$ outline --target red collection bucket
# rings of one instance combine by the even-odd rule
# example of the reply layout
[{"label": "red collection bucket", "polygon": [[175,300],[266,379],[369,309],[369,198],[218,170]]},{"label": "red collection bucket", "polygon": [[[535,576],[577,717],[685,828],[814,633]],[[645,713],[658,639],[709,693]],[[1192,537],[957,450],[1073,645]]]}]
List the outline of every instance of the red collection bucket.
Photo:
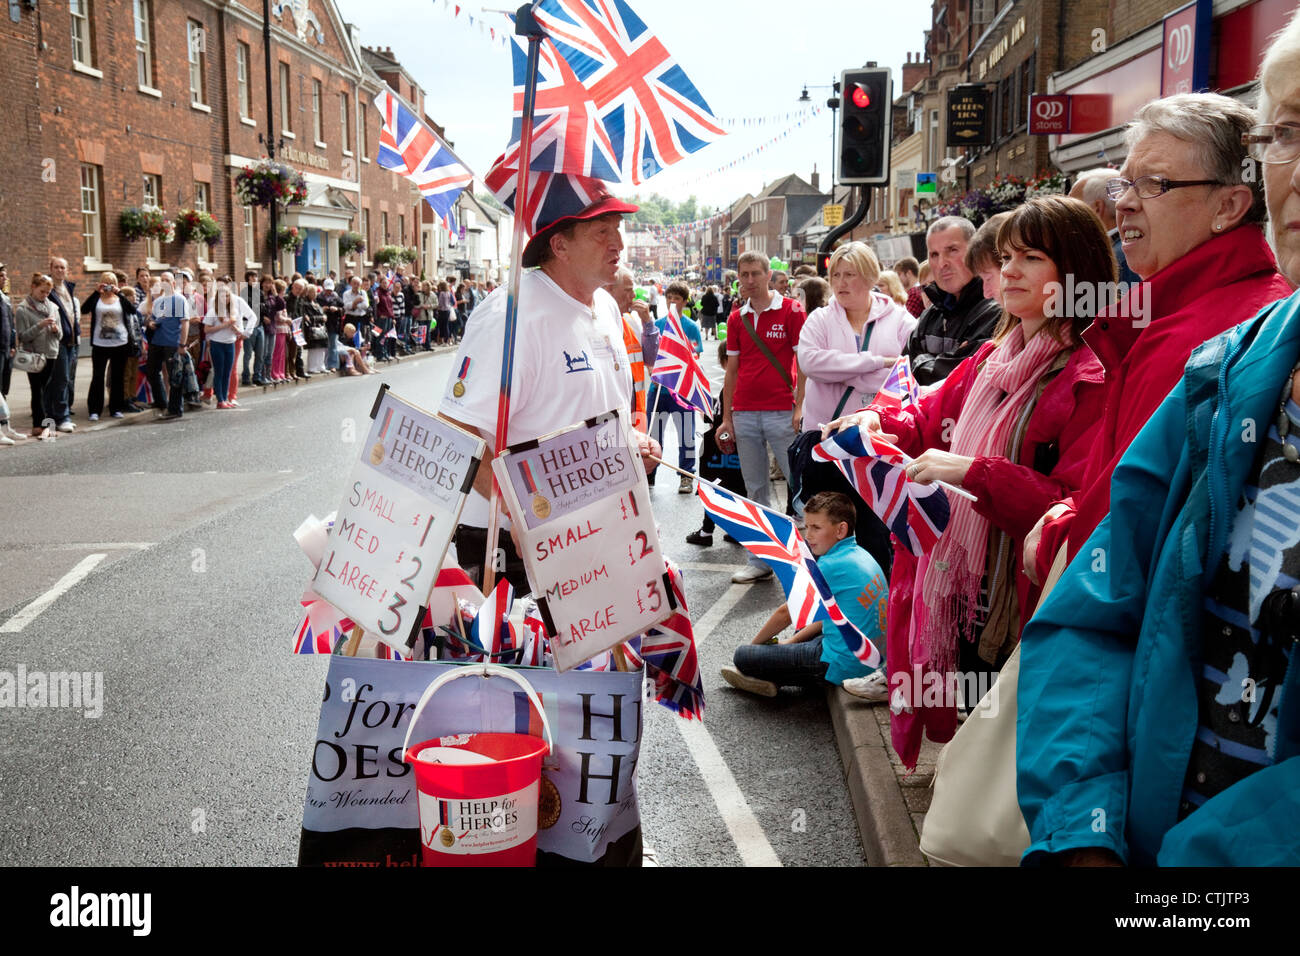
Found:
[{"label": "red collection bucket", "polygon": [[[553,740],[546,714],[530,684],[516,673],[496,664],[464,666],[443,674],[429,685],[412,715],[404,746],[404,758],[414,769],[419,810],[423,866],[535,866],[536,840],[542,758],[550,752]],[[434,738],[412,746],[409,741],[421,712],[436,692],[452,680],[469,676],[500,676],[520,685],[541,717],[546,740],[533,735],[509,733],[465,733]]]}]

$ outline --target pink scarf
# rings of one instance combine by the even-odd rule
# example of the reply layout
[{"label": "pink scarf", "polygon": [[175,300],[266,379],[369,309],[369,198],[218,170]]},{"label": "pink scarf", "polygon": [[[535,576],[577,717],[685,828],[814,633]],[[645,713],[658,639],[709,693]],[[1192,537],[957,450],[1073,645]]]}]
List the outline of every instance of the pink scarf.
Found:
[{"label": "pink scarf", "polygon": [[[914,608],[922,659],[931,659],[935,670],[945,673],[954,669],[958,634],[970,637],[978,606],[981,584],[989,557],[989,521],[977,512],[966,498],[950,496],[950,521],[930,557],[921,588],[921,608]],[[977,373],[964,402],[952,436],[951,452],[970,457],[1006,457],[1014,460],[1018,450],[1010,447],[1019,420],[1034,395],[1039,381],[1065,347],[1043,329],[1026,345],[1022,326],[1018,324],[990,354]],[[999,492],[1014,495],[1014,487]]]}]

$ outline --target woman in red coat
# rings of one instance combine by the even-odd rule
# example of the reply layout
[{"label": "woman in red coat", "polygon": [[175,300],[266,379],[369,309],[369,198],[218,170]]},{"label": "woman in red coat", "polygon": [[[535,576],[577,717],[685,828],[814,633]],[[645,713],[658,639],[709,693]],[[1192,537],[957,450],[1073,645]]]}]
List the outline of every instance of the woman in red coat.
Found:
[{"label": "woman in red coat", "polygon": [[[1008,657],[1038,597],[1019,566],[1023,540],[1046,505],[1077,488],[1103,405],[1103,368],[1079,336],[1093,316],[1097,291],[1114,288],[1117,266],[1103,225],[1088,205],[1062,196],[1035,198],[1017,209],[997,230],[1004,315],[994,336],[912,409],[869,409],[831,424],[833,428],[856,424],[893,442],[915,460],[906,468],[912,481],[954,483],[975,495],[975,502],[950,494],[951,518],[932,552],[917,559],[896,540],[887,625],[887,652],[894,746],[907,767],[915,766],[923,729],[937,742],[950,740],[958,721],[952,691],[959,671],[990,673]],[[1077,292],[1091,283],[1094,295],[1065,302],[1065,288]]]}]

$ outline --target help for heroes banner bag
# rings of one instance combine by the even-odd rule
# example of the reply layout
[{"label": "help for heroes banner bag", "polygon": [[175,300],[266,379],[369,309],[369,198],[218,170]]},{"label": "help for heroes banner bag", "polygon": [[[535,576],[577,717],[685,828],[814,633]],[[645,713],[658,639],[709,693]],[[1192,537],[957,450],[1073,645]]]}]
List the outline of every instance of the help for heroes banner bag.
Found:
[{"label": "help for heroes banner bag", "polygon": [[[420,860],[418,800],[411,767],[402,761],[402,745],[411,715],[425,688],[453,663],[395,661],[331,656],[307,789],[300,845],[299,866],[415,866]],[[642,672],[522,670],[542,701],[556,741],[556,752],[543,762],[538,829],[538,865],[640,865],[642,847],[635,777],[642,723]],[[541,734],[540,719],[518,687],[498,678],[452,681],[428,704],[412,737],[412,743],[448,734],[491,731]]]}]

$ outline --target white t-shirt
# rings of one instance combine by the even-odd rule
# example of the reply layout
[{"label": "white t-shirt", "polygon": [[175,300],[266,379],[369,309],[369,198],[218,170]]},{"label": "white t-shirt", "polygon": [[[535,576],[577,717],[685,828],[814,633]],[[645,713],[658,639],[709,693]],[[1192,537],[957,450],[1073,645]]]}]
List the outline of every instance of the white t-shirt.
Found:
[{"label": "white t-shirt", "polygon": [[[209,305],[209,312],[204,318],[204,324],[207,328],[207,337],[212,341],[225,344],[233,344],[241,338],[251,335],[258,322],[258,316],[242,298],[232,293],[224,300],[226,304],[220,309],[221,315],[216,314],[223,296],[217,295]],[[234,315],[238,321],[234,327],[220,328],[220,324],[227,315]]]},{"label": "white t-shirt", "polygon": [[101,347],[118,347],[128,344],[128,336],[125,324],[122,304],[120,299],[115,299],[111,305],[101,301],[96,304],[95,311],[96,326],[92,344]]},{"label": "white t-shirt", "polygon": [[[633,392],[630,366],[623,342],[621,318],[614,298],[601,288],[596,291],[592,306],[583,305],[561,289],[540,268],[522,274],[511,397],[508,445],[534,439],[603,412],[631,407]],[[499,287],[480,304],[462,339],[439,410],[450,417],[479,429],[491,439],[496,427],[507,292]],[[488,518],[487,499],[472,491],[461,516],[462,525],[486,528]]]}]

